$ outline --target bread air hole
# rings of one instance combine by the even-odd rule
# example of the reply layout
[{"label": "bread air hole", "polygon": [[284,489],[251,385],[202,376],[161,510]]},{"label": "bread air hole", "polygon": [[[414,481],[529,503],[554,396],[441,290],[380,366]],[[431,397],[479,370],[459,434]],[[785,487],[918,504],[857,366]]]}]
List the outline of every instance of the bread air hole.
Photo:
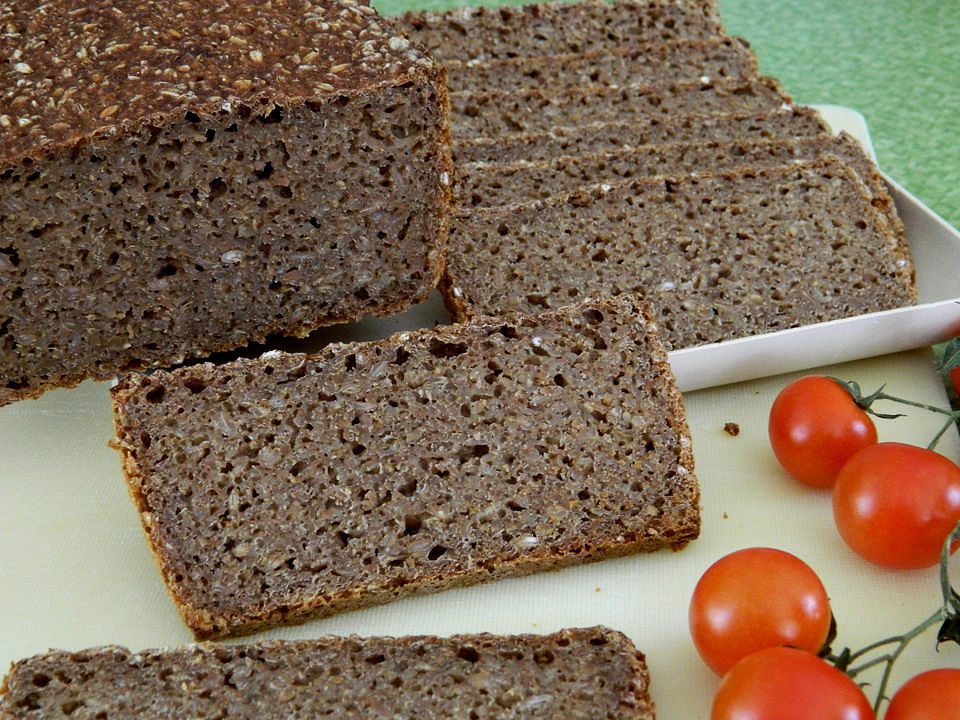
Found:
[{"label": "bread air hole", "polygon": [[458,657],[472,663],[478,662],[480,658],[479,653],[475,648],[468,646],[463,646],[457,653]]},{"label": "bread air hole", "polygon": [[463,354],[467,352],[467,347],[466,343],[446,343],[435,338],[430,340],[430,353],[435,357],[441,359],[449,358]]}]

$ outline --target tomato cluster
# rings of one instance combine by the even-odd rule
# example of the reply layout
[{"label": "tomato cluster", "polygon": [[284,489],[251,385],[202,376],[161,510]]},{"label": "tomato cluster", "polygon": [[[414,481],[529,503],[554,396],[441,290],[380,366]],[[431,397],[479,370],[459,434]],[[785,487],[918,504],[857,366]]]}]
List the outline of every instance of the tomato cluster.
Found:
[{"label": "tomato cluster", "polygon": [[834,520],[843,539],[854,552],[873,563],[890,568],[907,569],[930,567],[939,561],[942,544],[960,518],[960,467],[932,450],[893,442],[878,443],[875,424],[846,388],[837,381],[821,376],[807,376],[791,383],[776,398],[769,416],[769,436],[775,455],[786,470],[799,481],[815,487],[833,487]]},{"label": "tomato cluster", "polygon": [[[819,655],[847,667],[823,648],[830,640],[832,617],[826,590],[814,571],[794,555],[770,548],[750,548],[722,557],[704,573],[694,590],[689,610],[690,629],[696,648],[707,665],[723,677],[712,707],[711,720],[874,720],[874,711],[858,683]],[[858,389],[823,376],[808,376],[786,386],[773,404],[769,420],[770,443],[779,462],[798,481],[816,488],[833,488],[834,519],[843,540],[858,555],[881,566],[903,569],[929,567],[939,562],[944,542],[960,519],[960,467],[932,450],[894,442],[878,442],[876,427],[865,409],[880,392],[863,400]],[[926,672],[905,683],[891,700],[884,720],[958,720],[960,716],[960,668]],[[950,369],[960,395],[960,366]],[[953,354],[960,365],[960,340]]]}]

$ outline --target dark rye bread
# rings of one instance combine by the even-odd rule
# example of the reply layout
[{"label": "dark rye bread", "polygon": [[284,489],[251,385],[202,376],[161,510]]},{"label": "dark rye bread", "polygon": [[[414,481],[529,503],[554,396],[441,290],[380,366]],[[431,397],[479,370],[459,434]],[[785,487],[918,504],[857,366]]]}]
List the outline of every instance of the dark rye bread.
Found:
[{"label": "dark rye bread", "polygon": [[477,313],[540,312],[591,296],[641,292],[650,303],[667,349],[677,349],[908,305],[916,301],[912,263],[898,236],[872,202],[869,190],[850,167],[831,155],[815,161],[765,169],[743,170],[700,177],[647,178],[614,185],[597,186],[522,205],[467,211],[454,221],[448,263],[441,287],[449,312],[458,321]]},{"label": "dark rye bread", "polygon": [[479,60],[578,53],[620,47],[627,44],[662,42],[679,38],[707,38],[725,35],[714,0],[620,0],[610,3],[599,0],[588,0],[574,3],[552,2],[522,6],[466,7],[445,11],[424,11],[410,12],[392,17],[407,35],[426,49],[441,62]]},{"label": "dark rye bread", "polygon": [[625,151],[568,157],[538,163],[522,162],[507,164],[474,163],[457,168],[455,194],[462,207],[479,208],[517,204],[517,197],[530,201],[572,191],[580,187],[602,183],[613,184],[636,178],[661,175],[704,174],[739,168],[760,168],[810,160],[830,153],[848,162],[870,189],[874,205],[883,211],[893,226],[899,222],[893,203],[874,164],[856,140],[844,133],[838,137],[828,133],[802,138],[652,145]]},{"label": "dark rye bread", "polygon": [[450,93],[465,92],[516,91],[528,89],[553,89],[575,85],[581,87],[642,85],[705,77],[715,79],[755,76],[759,73],[757,62],[746,41],[738,38],[712,38],[707,40],[689,39],[572,54],[496,60],[484,62],[446,62]]},{"label": "dark rye bread", "polygon": [[454,140],[458,142],[477,137],[499,137],[505,134],[549,131],[556,127],[571,126],[614,120],[637,120],[652,116],[672,116],[690,114],[770,112],[790,105],[791,99],[771,78],[751,78],[722,80],[713,82],[692,81],[620,88],[606,87],[557,89],[458,94],[450,98]]},{"label": "dark rye bread", "polygon": [[93,6],[81,0],[26,0],[11,5],[3,16],[6,63],[0,64],[0,221],[0,404],[131,368],[164,365],[261,340],[273,332],[301,335],[322,324],[396,312],[426,295],[438,275],[449,217],[449,132],[444,70],[365,5],[353,0],[326,0],[322,4],[187,3],[176,13],[166,4],[125,0]]},{"label": "dark rye bread", "polygon": [[831,131],[818,113],[811,108],[795,106],[770,112],[747,114],[691,114],[647,117],[626,121],[595,123],[572,127],[559,127],[537,133],[518,133],[495,137],[464,140],[454,145],[453,154],[456,167],[475,162],[508,163],[526,160],[534,162],[551,160],[557,157],[628,150],[642,146],[681,142],[715,142],[727,140],[809,136]]},{"label": "dark rye bread", "polygon": [[686,545],[699,531],[698,489],[683,405],[657,334],[643,302],[624,296],[530,317],[479,319],[469,324],[399,334],[380,342],[331,345],[314,356],[273,353],[259,359],[126,376],[113,391],[117,441],[128,484],[161,571],[186,622],[199,638],[219,637],[389,601],[395,598],[641,551]]},{"label": "dark rye bread", "polygon": [[205,645],[135,652],[114,645],[75,652],[53,651],[14,663],[0,688],[0,720],[157,720],[161,718],[219,718],[223,720],[298,720],[327,717],[349,720],[466,720],[473,717],[494,720],[550,720],[558,717],[579,720],[654,720],[654,708],[649,696],[649,676],[644,657],[622,633],[600,627],[564,630],[550,635],[458,635],[451,637],[332,637],[292,641],[275,640],[246,645]]}]

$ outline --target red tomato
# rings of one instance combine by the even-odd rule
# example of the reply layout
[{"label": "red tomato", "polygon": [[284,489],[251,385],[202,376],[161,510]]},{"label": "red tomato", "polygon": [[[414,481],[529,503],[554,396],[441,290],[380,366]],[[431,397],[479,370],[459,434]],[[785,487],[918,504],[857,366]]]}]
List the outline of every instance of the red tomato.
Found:
[{"label": "red tomato", "polygon": [[929,671],[916,676],[903,685],[893,697],[885,715],[885,720],[956,720],[960,714],[960,669],[939,669]]},{"label": "red tomato", "polygon": [[704,574],[695,587],[689,609],[689,623],[695,646],[706,664],[719,675],[723,675],[739,660],[760,649],[789,645],[815,653],[821,649],[829,631],[831,615],[828,597],[821,581],[811,568],[798,558],[783,551],[767,548],[752,548],[731,553],[714,563]]},{"label": "red tomato", "polygon": [[941,455],[926,449],[899,443],[880,443],[860,451],[841,470],[834,489],[833,504],[835,522],[846,544],[864,559],[885,567],[901,569],[923,568],[937,564],[945,540],[960,519],[960,467]]},{"label": "red tomato", "polygon": [[711,720],[873,720],[874,716],[870,704],[860,688],[844,673],[812,654],[792,648],[770,648],[753,654],[738,662],[722,680],[712,706]]},{"label": "red tomato", "polygon": [[877,433],[873,422],[866,412],[857,405],[848,391],[835,381],[823,376],[806,376],[787,385],[776,398],[771,408],[768,426],[770,441],[775,455],[782,466],[798,481],[814,487],[831,487],[845,462],[861,449],[877,442]]}]

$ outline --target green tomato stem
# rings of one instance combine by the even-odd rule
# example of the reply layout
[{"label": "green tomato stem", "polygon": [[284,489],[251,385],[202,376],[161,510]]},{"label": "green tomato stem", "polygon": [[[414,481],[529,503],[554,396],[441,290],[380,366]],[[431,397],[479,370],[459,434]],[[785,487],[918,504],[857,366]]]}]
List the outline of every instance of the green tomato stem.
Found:
[{"label": "green tomato stem", "polygon": [[890,395],[884,392],[880,391],[871,396],[873,400],[881,399],[903,404],[950,416],[952,421],[960,417],[960,411],[954,411],[927,404],[914,401]]},{"label": "green tomato stem", "polygon": [[[892,636],[873,643],[855,652],[846,651],[839,656],[830,655],[825,659],[835,662],[844,655],[847,659],[846,673],[852,678],[867,670],[883,664],[884,668],[873,709],[877,714],[886,696],[886,692],[894,665],[910,642],[933,626],[943,622],[949,618],[960,616],[960,597],[952,586],[949,574],[950,549],[954,542],[960,539],[960,523],[959,521],[943,544],[939,566],[939,571],[942,599],[942,604],[932,615],[915,627],[902,635]],[[852,662],[888,645],[897,645],[892,650],[855,666],[849,666]]]},{"label": "green tomato stem", "polygon": [[953,426],[959,417],[960,419],[960,413],[952,413],[951,415],[944,424],[928,445],[927,449],[933,451],[936,445],[949,428]]}]

